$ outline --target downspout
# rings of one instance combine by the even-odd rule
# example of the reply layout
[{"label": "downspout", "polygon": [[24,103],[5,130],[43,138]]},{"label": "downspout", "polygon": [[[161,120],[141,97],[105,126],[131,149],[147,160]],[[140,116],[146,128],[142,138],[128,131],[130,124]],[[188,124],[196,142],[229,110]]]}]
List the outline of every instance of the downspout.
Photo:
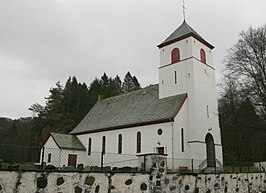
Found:
[{"label": "downspout", "polygon": [[171,140],[172,145],[172,149],[171,147],[172,151],[171,154],[172,152],[172,171],[174,168],[174,129],[173,122],[174,124],[173,118],[169,118],[169,119],[171,122],[171,133],[172,131],[171,136],[172,140],[171,138],[172,142]]}]

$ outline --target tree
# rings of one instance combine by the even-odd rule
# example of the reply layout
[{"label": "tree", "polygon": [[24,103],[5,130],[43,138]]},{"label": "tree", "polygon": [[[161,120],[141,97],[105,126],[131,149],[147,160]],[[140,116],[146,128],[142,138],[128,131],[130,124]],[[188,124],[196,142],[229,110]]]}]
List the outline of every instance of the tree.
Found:
[{"label": "tree", "polygon": [[[43,105],[36,103],[30,106],[29,110],[33,111],[33,118],[22,118],[18,120],[15,120],[0,118],[0,144],[12,144],[24,146],[38,147],[44,140],[50,131],[61,133],[69,133],[81,120],[98,100],[100,94],[102,98],[106,98],[117,95],[122,93],[122,81],[118,75],[114,78],[108,77],[105,72],[100,79],[97,78],[91,83],[89,89],[85,82],[80,83],[75,76],[69,77],[64,85],[59,82],[49,89],[49,96],[45,97],[45,104]],[[38,148],[33,151],[27,151],[28,148],[12,149],[7,150],[6,146],[2,145],[0,148],[0,157],[4,157],[8,161],[12,162],[23,161],[31,161],[35,162],[39,159]],[[135,88],[140,87],[136,77],[131,77],[135,85]]]},{"label": "tree", "polygon": [[236,77],[240,80],[244,87],[243,90],[252,102],[257,108],[257,109],[264,118],[266,118],[266,56],[266,25],[256,28],[251,27],[246,31],[242,31],[240,34],[240,38],[236,44],[230,49],[228,55],[226,59],[226,70],[228,75]]},{"label": "tree", "polygon": [[140,84],[135,76],[133,76],[132,80],[134,84],[134,90],[137,90],[141,88]]},{"label": "tree", "polygon": [[255,109],[249,98],[245,96],[245,91],[243,91],[238,79],[230,77],[225,77],[223,82],[223,91],[219,100],[219,117],[221,130],[221,134],[223,147],[224,160],[225,164],[232,161],[236,162],[240,162],[261,161],[266,159],[265,154],[266,150],[260,148],[266,145],[265,141],[266,133],[264,127],[260,118],[256,113]]},{"label": "tree", "polygon": [[117,75],[114,79],[114,80],[118,94],[121,94],[122,92],[122,82],[119,76]]},{"label": "tree", "polygon": [[40,115],[43,111],[44,113],[44,107],[38,103],[34,103],[36,104],[31,105],[31,107],[29,107],[29,110],[33,112],[33,115],[34,117]]},{"label": "tree", "polygon": [[140,85],[136,77],[131,75],[130,72],[126,72],[128,73],[125,76],[124,81],[122,87],[123,92],[129,92],[140,89]]}]

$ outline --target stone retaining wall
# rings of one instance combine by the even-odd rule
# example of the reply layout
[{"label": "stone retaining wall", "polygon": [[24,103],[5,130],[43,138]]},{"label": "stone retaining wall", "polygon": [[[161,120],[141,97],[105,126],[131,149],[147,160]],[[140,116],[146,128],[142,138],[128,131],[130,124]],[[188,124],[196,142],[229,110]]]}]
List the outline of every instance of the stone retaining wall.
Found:
[{"label": "stone retaining wall", "polygon": [[[165,174],[163,177],[157,174],[123,173],[103,173],[53,172],[22,172],[0,171],[0,193],[158,193],[180,193],[178,192],[187,193],[234,193],[232,192],[241,193],[266,193],[266,173],[232,174],[203,174],[193,175]],[[153,183],[156,179],[160,180],[160,183]]]}]

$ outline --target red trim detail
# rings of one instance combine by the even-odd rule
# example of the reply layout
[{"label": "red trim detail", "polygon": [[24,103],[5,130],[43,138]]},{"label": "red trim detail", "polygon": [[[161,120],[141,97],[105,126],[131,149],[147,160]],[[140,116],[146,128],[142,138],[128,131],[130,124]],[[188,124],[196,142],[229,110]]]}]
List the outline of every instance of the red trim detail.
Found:
[{"label": "red trim detail", "polygon": [[52,135],[51,132],[50,132],[48,136],[46,138],[44,142],[42,143],[41,148],[43,148],[45,144],[48,140],[51,136],[52,138],[58,147],[59,149],[60,147]]},{"label": "red trim detail", "polygon": [[184,39],[189,37],[193,37],[197,40],[199,41],[211,49],[212,49],[215,47],[203,39],[199,37],[192,33],[188,33],[190,34],[187,34],[178,38],[177,38],[165,43],[163,43],[157,46],[159,48],[161,48],[176,42]]},{"label": "red trim detail", "polygon": [[187,171],[188,170],[188,166],[179,166],[179,170],[182,171]]},{"label": "red trim detail", "polygon": [[52,138],[58,147],[59,148],[61,148],[56,141],[52,135],[51,136]]},{"label": "red trim detail", "polygon": [[51,135],[51,133],[50,131],[47,137],[46,137],[44,141],[41,145],[41,148],[43,148],[43,147],[48,140]]},{"label": "red trim detail", "polygon": [[177,111],[174,115],[172,119],[174,119],[177,115],[183,106],[187,98],[187,93],[186,96],[183,100],[180,106]]}]

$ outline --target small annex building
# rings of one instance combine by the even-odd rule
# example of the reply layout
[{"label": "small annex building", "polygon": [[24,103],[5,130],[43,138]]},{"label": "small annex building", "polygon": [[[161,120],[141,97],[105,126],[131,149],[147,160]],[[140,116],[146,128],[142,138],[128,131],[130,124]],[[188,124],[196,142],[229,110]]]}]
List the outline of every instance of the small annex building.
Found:
[{"label": "small annex building", "polygon": [[[222,166],[222,149],[218,115],[215,73],[215,68],[212,58],[213,46],[205,40],[192,28],[184,21],[169,37],[158,46],[160,52],[159,83],[128,93],[105,99],[97,102],[91,110],[69,135],[52,133],[43,146],[46,150],[52,147],[65,153],[60,153],[61,157],[56,156],[50,151],[45,151],[43,158],[45,162],[50,163],[58,167],[65,165],[72,165],[76,166],[77,164],[94,165],[100,162],[93,158],[95,152],[102,152],[106,154],[111,153],[115,162],[118,155],[127,155],[136,156],[146,154],[162,154],[167,156],[167,167],[171,169],[177,169],[181,167],[192,168],[191,161],[193,159],[193,169],[199,169],[209,167],[213,167],[217,165]],[[61,156],[66,153],[66,157]]]}]

